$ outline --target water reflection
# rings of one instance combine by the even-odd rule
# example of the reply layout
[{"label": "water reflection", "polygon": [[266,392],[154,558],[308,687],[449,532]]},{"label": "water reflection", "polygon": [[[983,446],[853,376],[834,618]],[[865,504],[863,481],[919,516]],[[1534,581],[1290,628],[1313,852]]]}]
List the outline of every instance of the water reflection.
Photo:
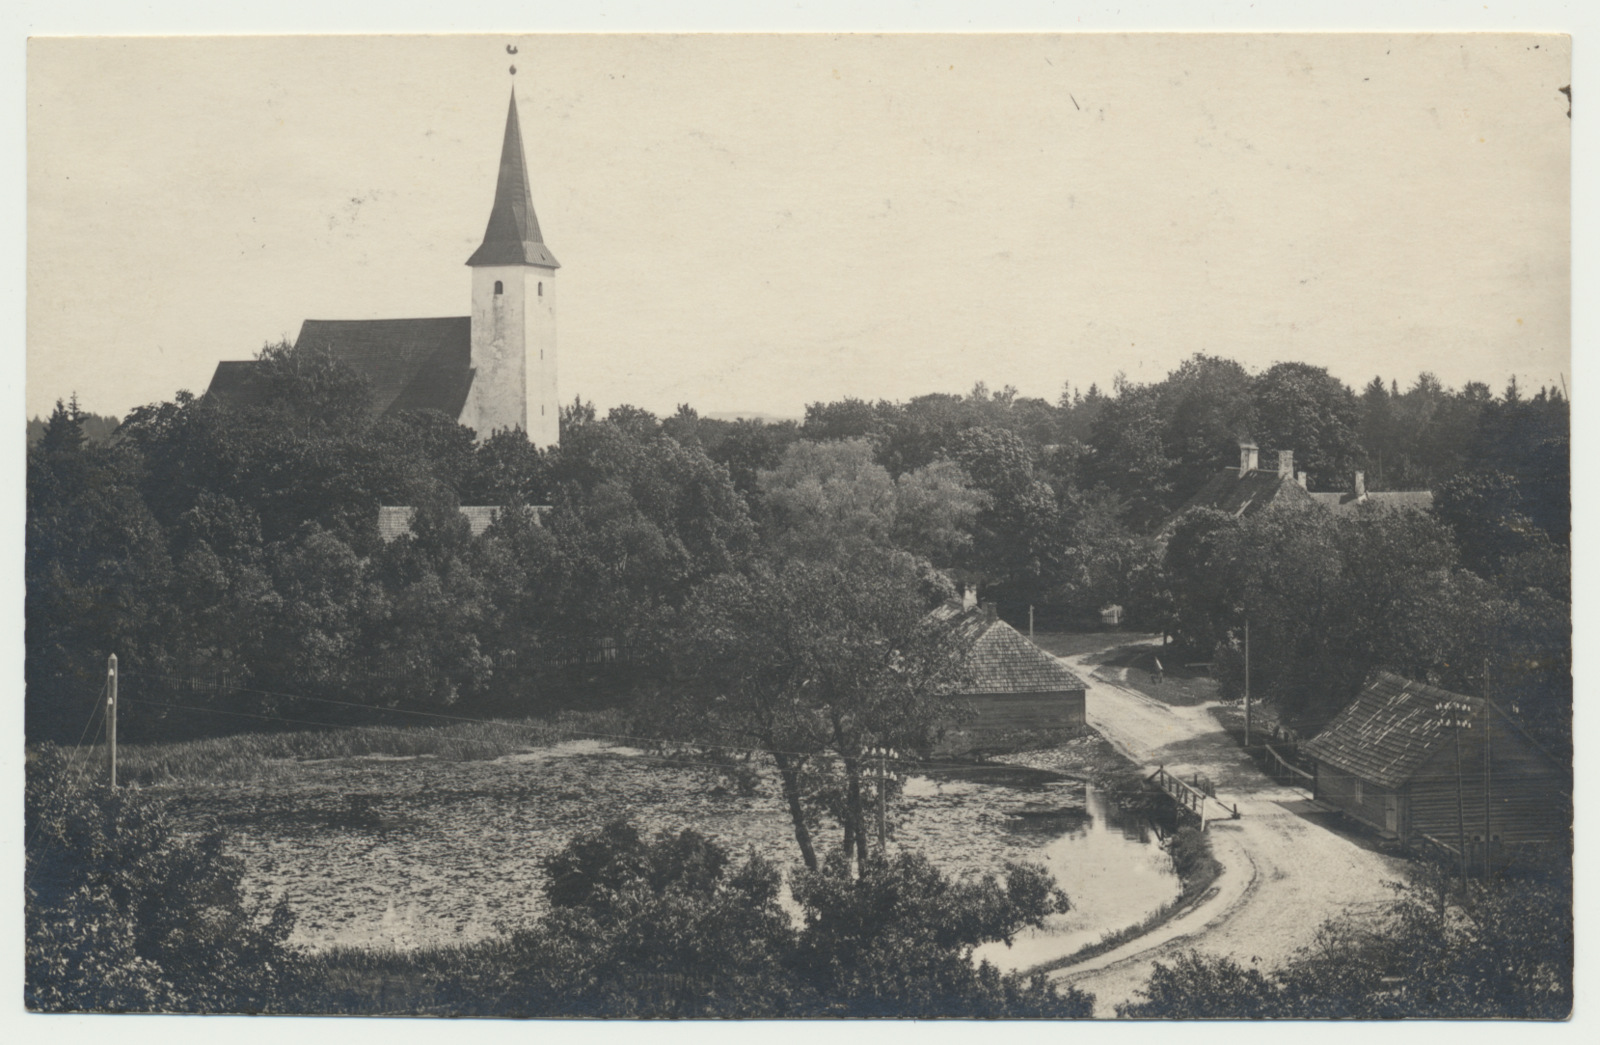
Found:
[{"label": "water reflection", "polygon": [[1180,887],[1169,857],[1155,842],[1157,838],[1142,813],[1124,812],[1110,796],[1086,784],[1081,809],[1052,804],[1055,795],[1030,801],[1014,812],[1008,829],[1026,833],[1048,833],[1060,835],[1042,847],[1033,859],[1043,862],[1072,900],[1073,910],[1053,917],[1042,930],[1031,930],[1019,937],[1010,949],[999,943],[980,948],[977,956],[1005,969],[1023,968],[1066,955],[1145,918],[1176,898]]}]

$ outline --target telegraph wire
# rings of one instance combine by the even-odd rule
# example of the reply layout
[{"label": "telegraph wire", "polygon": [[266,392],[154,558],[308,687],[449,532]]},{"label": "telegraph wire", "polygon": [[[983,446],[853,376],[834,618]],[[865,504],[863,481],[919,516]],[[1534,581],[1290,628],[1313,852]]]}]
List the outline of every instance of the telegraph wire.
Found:
[{"label": "telegraph wire", "polygon": [[[546,725],[524,724],[502,719],[489,719],[407,708],[393,708],[338,699],[239,686],[231,686],[183,677],[143,672],[122,672],[121,678],[159,679],[222,692],[235,692],[321,703],[388,714],[407,715],[450,722],[560,733],[574,738],[610,740],[647,745],[680,744],[758,755],[782,754],[805,758],[824,758],[843,761],[846,757],[832,752],[803,751],[739,745],[694,738],[674,740],[636,735],[585,730],[551,724]],[[169,704],[165,706],[282,721],[327,728],[383,729],[378,727],[355,724],[340,724],[226,711],[219,709]],[[977,763],[952,761],[940,762],[893,757],[888,760],[890,764],[913,768],[972,769]],[[158,703],[141,699],[141,703],[154,704]],[[124,700],[137,699],[124,696]]]},{"label": "telegraph wire", "polygon": [[[249,718],[264,721],[272,721],[329,728],[329,724],[310,720],[195,706],[124,696],[119,699],[146,705]],[[591,754],[619,758],[645,758],[672,765],[707,768],[726,771],[732,767],[727,763],[694,761],[642,751],[635,756],[601,750]],[[465,720],[483,724],[532,730],[547,730],[560,733],[569,731],[530,724],[526,725],[494,720]],[[404,730],[370,726],[335,726],[368,732],[399,736],[413,736]],[[759,753],[761,749],[748,749]]]}]

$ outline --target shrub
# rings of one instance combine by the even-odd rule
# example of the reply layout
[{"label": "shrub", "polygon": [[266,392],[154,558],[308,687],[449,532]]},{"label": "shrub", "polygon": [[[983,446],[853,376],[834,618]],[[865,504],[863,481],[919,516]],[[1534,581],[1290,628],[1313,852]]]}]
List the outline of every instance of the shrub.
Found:
[{"label": "shrub", "polygon": [[797,872],[792,891],[804,910],[805,925],[797,930],[778,901],[781,878],[775,867],[753,855],[737,866],[719,844],[691,830],[644,839],[632,825],[619,822],[582,836],[545,861],[552,912],[540,927],[515,940],[522,1001],[512,1007],[529,1015],[705,1017],[854,1016],[1080,1017],[1090,1015],[1092,998],[1073,989],[1062,994],[1042,976],[1003,975],[991,964],[974,965],[972,953],[979,944],[1005,939],[1065,908],[1066,898],[1042,869],[1011,864],[1003,880],[950,881],[924,858],[911,854],[873,859],[858,873],[839,849],[815,872]]},{"label": "shrub", "polygon": [[224,853],[219,833],[190,839],[174,832],[155,803],[134,789],[106,792],[86,787],[69,775],[67,758],[57,749],[46,748],[29,764],[26,787],[26,957],[25,1002],[30,1009],[49,1011],[259,1011],[268,1008],[290,970],[292,955],[284,946],[293,920],[283,900],[273,907],[247,902],[241,889],[242,865]]},{"label": "shrub", "polygon": [[1071,988],[1063,995],[1042,976],[1002,975],[991,963],[973,964],[974,949],[985,942],[1011,941],[1022,928],[1042,926],[1049,915],[1068,909],[1068,899],[1041,867],[1008,863],[1003,884],[991,875],[975,881],[952,881],[921,855],[907,853],[871,859],[855,876],[843,852],[835,850],[818,872],[799,872],[793,890],[806,915],[796,955],[799,973],[823,1003],[817,1015],[923,1017],[1083,1017],[1092,1014],[1092,997]]}]

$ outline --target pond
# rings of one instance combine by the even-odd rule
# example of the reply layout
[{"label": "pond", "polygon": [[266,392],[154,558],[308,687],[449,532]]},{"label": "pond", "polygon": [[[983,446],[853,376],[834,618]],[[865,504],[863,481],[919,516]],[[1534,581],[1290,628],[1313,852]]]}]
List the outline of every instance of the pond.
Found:
[{"label": "pond", "polygon": [[1047,832],[1053,836],[1034,858],[1045,865],[1071,899],[1072,911],[1052,917],[1043,929],[1026,931],[1009,947],[995,943],[979,949],[976,956],[1007,970],[1023,969],[1070,954],[1110,934],[1142,921],[1179,896],[1180,884],[1171,862],[1142,813],[1123,812],[1110,796],[1091,785],[1081,784],[1082,805],[1055,804],[1045,796],[1015,813],[1010,829],[1017,832]]},{"label": "pond", "polygon": [[[297,918],[292,943],[314,950],[343,946],[397,948],[470,944],[530,925],[545,912],[543,858],[612,818],[627,818],[645,831],[695,829],[715,838],[740,857],[753,849],[787,868],[797,860],[791,825],[767,774],[755,794],[732,792],[706,771],[591,741],[569,743],[491,761],[458,763],[429,759],[342,759],[294,764],[260,780],[158,786],[180,828],[225,827],[230,851],[244,861],[248,891],[287,897]],[[997,873],[1008,859],[1045,863],[1068,892],[1076,909],[1009,951],[1001,947],[990,959],[1011,968],[1058,955],[1135,922],[1177,894],[1176,880],[1154,839],[1083,784],[1052,774],[1012,767],[980,767],[933,779],[912,777],[902,799],[891,807],[891,846],[924,853],[950,875]],[[834,829],[818,834],[818,847],[838,844]]]}]

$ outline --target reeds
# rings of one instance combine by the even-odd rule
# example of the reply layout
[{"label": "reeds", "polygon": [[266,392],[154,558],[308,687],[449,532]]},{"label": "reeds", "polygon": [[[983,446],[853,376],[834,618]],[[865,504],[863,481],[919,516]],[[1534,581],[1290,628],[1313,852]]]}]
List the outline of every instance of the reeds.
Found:
[{"label": "reeds", "polygon": [[[118,745],[119,783],[145,785],[176,782],[256,780],[293,771],[293,764],[321,760],[369,757],[431,757],[446,761],[475,761],[490,760],[573,739],[619,735],[626,731],[626,724],[617,712],[565,712],[553,719],[501,719],[455,722],[434,726],[355,726],[313,730],[252,733],[182,742]],[[79,763],[104,764],[104,749],[80,752]]]}]

